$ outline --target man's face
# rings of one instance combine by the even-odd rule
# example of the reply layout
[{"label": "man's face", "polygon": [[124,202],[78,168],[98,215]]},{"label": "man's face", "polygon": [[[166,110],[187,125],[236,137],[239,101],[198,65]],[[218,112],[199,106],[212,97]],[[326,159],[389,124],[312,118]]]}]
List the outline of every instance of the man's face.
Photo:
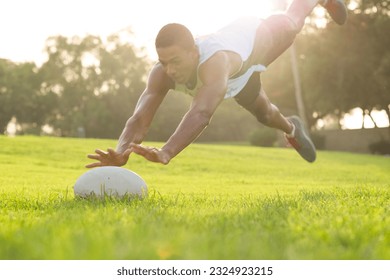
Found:
[{"label": "man's face", "polygon": [[187,50],[177,45],[173,45],[168,47],[162,48],[157,48],[158,57],[160,62],[164,68],[165,71],[170,78],[177,83],[181,84],[185,84],[194,78],[198,64],[198,53],[195,47],[191,50]]}]

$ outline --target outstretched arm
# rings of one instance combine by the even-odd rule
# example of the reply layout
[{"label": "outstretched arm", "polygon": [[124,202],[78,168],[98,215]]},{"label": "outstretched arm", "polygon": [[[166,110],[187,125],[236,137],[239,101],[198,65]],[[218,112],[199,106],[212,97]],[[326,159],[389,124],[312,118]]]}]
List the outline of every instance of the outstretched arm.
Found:
[{"label": "outstretched arm", "polygon": [[110,149],[104,151],[99,149],[95,150],[95,154],[88,155],[88,158],[96,160],[96,162],[86,165],[87,168],[103,166],[121,166],[127,163],[129,157],[132,151],[130,147],[130,143],[141,143],[146,135],[150,125],[157,110],[169,90],[173,85],[172,81],[168,78],[159,64],[156,64],[149,77],[147,87],[138,101],[133,115],[128,119],[124,128],[119,138],[116,150]]},{"label": "outstretched arm", "polygon": [[133,144],[131,146],[133,151],[151,161],[166,164],[196,139],[208,125],[214,113],[218,106],[222,101],[226,93],[227,87],[227,83],[230,71],[226,54],[220,53],[215,55],[204,64],[200,70],[200,79],[202,79],[203,85],[193,100],[190,109],[183,118],[173,135],[169,139],[165,145],[160,149]]}]

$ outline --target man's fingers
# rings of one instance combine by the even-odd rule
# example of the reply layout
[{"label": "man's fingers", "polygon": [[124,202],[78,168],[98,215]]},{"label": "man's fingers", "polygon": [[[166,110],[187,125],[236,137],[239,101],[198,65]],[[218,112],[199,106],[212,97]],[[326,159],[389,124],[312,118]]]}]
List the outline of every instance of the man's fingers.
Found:
[{"label": "man's fingers", "polygon": [[141,145],[140,144],[130,143],[129,146],[130,150],[131,149],[135,147],[141,147]]},{"label": "man's fingers", "polygon": [[142,145],[133,143],[132,142],[129,146],[129,150],[136,152],[134,151],[140,151],[141,149],[145,149]]},{"label": "man's fingers", "polygon": [[127,158],[128,158],[132,152],[132,149],[128,149],[122,154]]},{"label": "man's fingers", "polygon": [[87,156],[89,159],[100,160],[101,156],[100,155],[92,154],[88,154]]},{"label": "man's fingers", "polygon": [[117,152],[113,149],[112,148],[108,148],[107,150],[110,157],[114,158],[120,156],[128,159],[128,158],[132,151],[132,149],[127,149],[121,154]]},{"label": "man's fingers", "polygon": [[144,147],[140,146],[133,146],[132,149],[132,151],[139,155],[144,156],[148,153],[148,149]]},{"label": "man's fingers", "polygon": [[148,159],[154,151],[152,151],[156,148],[153,148],[136,144],[132,144],[134,145],[131,145],[131,151]]},{"label": "man's fingers", "polygon": [[108,153],[102,150],[98,149],[97,150],[96,148],[95,153],[101,156],[107,156]]},{"label": "man's fingers", "polygon": [[100,162],[96,162],[89,164],[84,167],[88,168],[101,167],[102,165],[102,163]]},{"label": "man's fingers", "polygon": [[168,156],[166,154],[165,157],[163,153],[160,149],[153,147],[143,146],[139,144],[131,143],[129,146],[130,150],[135,153],[139,155],[152,162],[159,162],[163,164],[168,164],[170,160]]},{"label": "man's fingers", "polygon": [[116,156],[117,152],[113,149],[112,148],[108,148],[107,151],[110,156]]}]

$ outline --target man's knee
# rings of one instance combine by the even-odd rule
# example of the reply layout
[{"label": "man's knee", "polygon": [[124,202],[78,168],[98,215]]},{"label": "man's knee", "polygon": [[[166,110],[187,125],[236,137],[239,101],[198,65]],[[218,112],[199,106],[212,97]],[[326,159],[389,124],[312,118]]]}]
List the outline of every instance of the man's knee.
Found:
[{"label": "man's knee", "polygon": [[296,36],[301,31],[304,26],[305,22],[305,19],[301,19],[301,18],[296,20],[289,15],[287,14],[285,14],[286,18],[289,20],[290,24],[291,25],[289,25],[292,31]]},{"label": "man's knee", "polygon": [[282,14],[275,14],[270,16],[264,20],[271,32],[275,34],[279,34],[283,35],[280,37],[285,37],[287,34],[290,39],[294,37],[300,32],[303,27],[304,23],[304,21],[298,21],[296,20],[288,14],[284,13],[280,13]]}]

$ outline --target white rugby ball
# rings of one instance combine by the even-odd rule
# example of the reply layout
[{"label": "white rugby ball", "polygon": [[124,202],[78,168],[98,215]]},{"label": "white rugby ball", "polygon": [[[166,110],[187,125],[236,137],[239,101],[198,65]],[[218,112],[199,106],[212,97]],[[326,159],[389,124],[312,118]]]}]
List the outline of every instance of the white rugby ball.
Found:
[{"label": "white rugby ball", "polygon": [[74,190],[75,196],[84,197],[92,196],[99,197],[110,196],[120,198],[127,196],[137,196],[141,198],[147,195],[147,186],[144,180],[137,174],[127,169],[113,166],[106,166],[92,169],[81,175],[77,180],[74,186]]}]

